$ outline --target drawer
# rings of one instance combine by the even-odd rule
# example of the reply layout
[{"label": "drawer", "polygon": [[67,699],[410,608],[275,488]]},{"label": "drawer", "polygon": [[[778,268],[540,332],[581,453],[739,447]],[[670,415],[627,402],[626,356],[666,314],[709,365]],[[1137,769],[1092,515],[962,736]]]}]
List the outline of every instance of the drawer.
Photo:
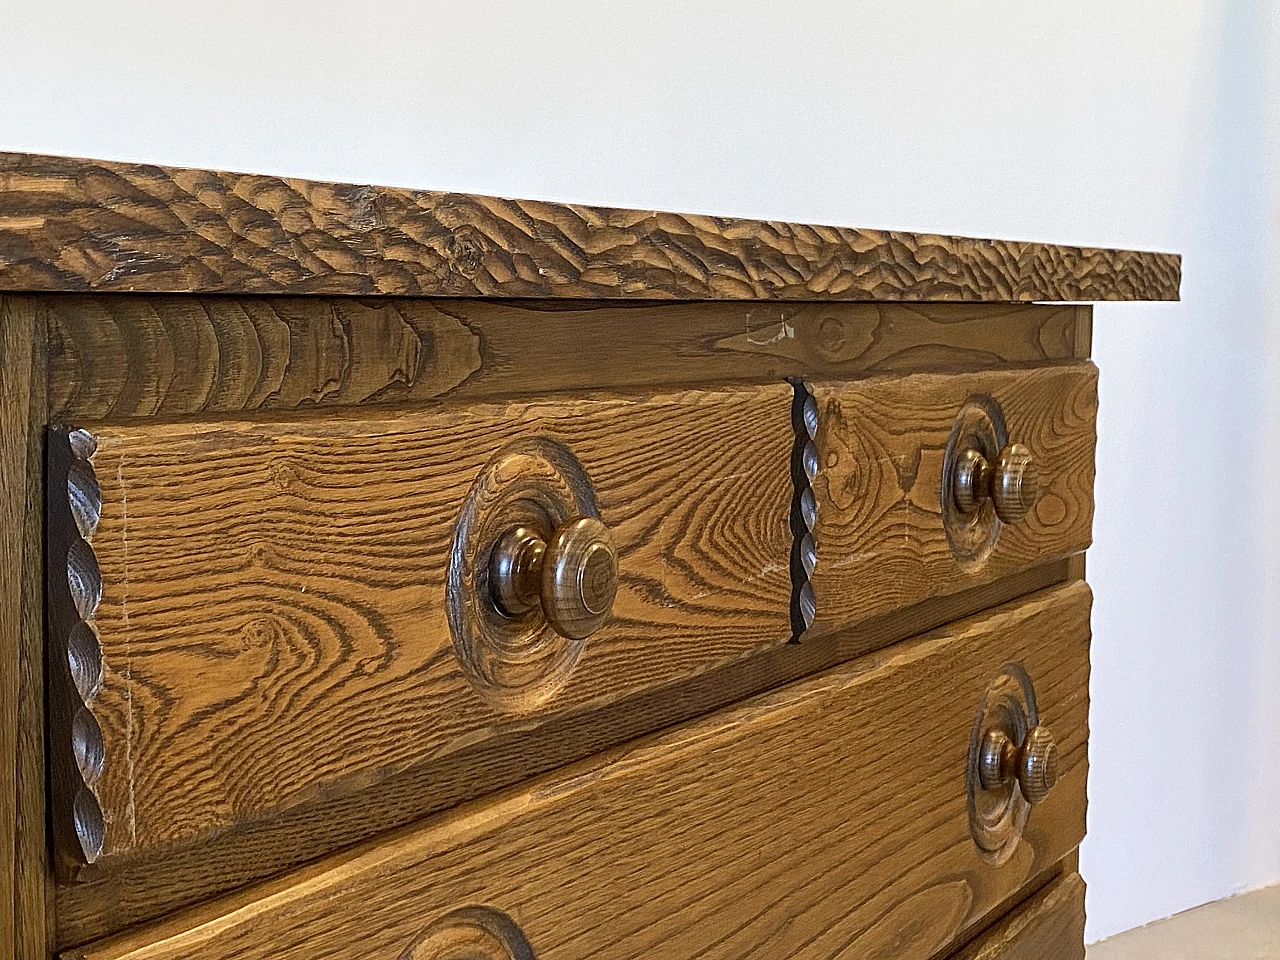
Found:
[{"label": "drawer", "polygon": [[[797,482],[810,488],[802,493],[797,529],[809,535],[798,544],[798,578],[808,574],[809,585],[800,587],[799,609],[811,637],[886,611],[997,579],[1019,568],[1084,551],[1091,541],[1097,378],[1092,363],[1031,369],[948,375],[926,374],[843,382],[805,382],[802,470],[796,470]],[[983,478],[961,510],[955,501],[962,463],[978,454]],[[1011,486],[1012,479],[1026,479],[1026,463],[1037,479],[1038,495]]]},{"label": "drawer", "polygon": [[[155,423],[56,433],[50,436],[50,626],[63,681],[54,686],[55,831],[68,869],[177,847],[322,797],[374,788],[381,778],[522,730],[549,717],[671,682],[790,639],[792,387],[783,384],[641,397],[466,405],[380,416],[294,420]],[[496,543],[522,524],[504,569],[488,562]],[[500,616],[486,600],[503,587],[512,616]]]},{"label": "drawer", "polygon": [[1084,960],[1085,884],[1078,874],[1070,873],[1055,880],[956,956],[953,960]]},{"label": "drawer", "polygon": [[[1078,582],[1040,594],[593,758],[255,889],[70,953],[75,957],[202,960],[267,958],[466,957],[554,960],[649,957],[690,958],[886,956],[925,960],[958,941],[1076,847],[1084,835],[1090,591]],[[986,746],[1007,733],[1020,757],[1038,743],[1036,759],[1015,766],[1045,774],[1011,781],[1005,763],[985,761]],[[1044,796],[1039,788],[1050,783],[1046,729],[1056,736],[1058,781]],[[1042,801],[1029,811],[1024,795]]]}]

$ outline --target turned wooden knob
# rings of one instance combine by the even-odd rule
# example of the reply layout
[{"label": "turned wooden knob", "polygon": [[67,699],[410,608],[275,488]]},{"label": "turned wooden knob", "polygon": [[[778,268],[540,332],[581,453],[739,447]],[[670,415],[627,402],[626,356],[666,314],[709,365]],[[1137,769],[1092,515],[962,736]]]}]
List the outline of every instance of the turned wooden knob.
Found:
[{"label": "turned wooden knob", "polygon": [[977,510],[985,500],[991,499],[997,517],[1004,523],[1017,523],[1029,513],[1039,494],[1038,470],[1030,452],[1024,445],[1015,443],[1005,446],[992,465],[980,451],[970,448],[960,454],[954,471],[952,497],[960,512],[971,513]]},{"label": "turned wooden knob", "polygon": [[1027,732],[1021,746],[1015,745],[1005,731],[997,729],[989,732],[984,737],[978,766],[981,785],[986,790],[995,789],[1016,780],[1025,799],[1033,805],[1043,802],[1057,782],[1059,773],[1059,755],[1056,742],[1047,728],[1038,725]]},{"label": "turned wooden knob", "polygon": [[608,528],[596,517],[575,517],[563,523],[547,541],[524,525],[510,528],[496,542],[490,558],[489,580],[494,602],[504,614],[516,618],[539,606],[552,629],[568,639],[583,639],[598,630],[610,616],[618,585],[618,555]]}]

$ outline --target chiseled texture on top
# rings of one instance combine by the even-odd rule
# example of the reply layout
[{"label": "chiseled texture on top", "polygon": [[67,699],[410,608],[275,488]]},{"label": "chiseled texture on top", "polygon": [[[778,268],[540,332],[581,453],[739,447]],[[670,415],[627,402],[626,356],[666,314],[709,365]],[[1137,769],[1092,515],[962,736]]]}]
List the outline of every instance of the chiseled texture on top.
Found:
[{"label": "chiseled texture on top", "polygon": [[1165,300],[1178,298],[1180,258],[1173,255],[617,209],[123,163],[0,152],[0,290],[182,293],[382,295],[676,299],[947,301]]}]

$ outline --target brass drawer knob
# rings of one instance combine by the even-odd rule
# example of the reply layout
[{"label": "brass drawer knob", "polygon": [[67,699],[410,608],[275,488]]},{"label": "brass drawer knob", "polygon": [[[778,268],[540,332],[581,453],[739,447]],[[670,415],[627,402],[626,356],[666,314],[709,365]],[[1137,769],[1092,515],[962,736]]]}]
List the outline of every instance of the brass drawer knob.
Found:
[{"label": "brass drawer knob", "polygon": [[962,513],[969,514],[977,510],[985,500],[991,499],[997,517],[1004,523],[1013,524],[1023,519],[1033,507],[1039,492],[1038,470],[1030,452],[1024,445],[1013,443],[1001,450],[993,465],[980,451],[973,449],[965,450],[958,459],[954,474],[952,496],[956,505]]},{"label": "brass drawer knob", "polygon": [[514,526],[505,531],[496,542],[490,557],[489,582],[495,605],[507,616],[518,617],[540,606],[548,624],[561,636],[576,640],[586,638],[602,626],[611,613],[618,586],[618,556],[610,531],[600,520],[593,517],[575,517],[562,524],[547,541],[526,526]]},{"label": "brass drawer knob", "polygon": [[1025,799],[1033,805],[1043,802],[1057,782],[1059,771],[1059,755],[1056,741],[1045,726],[1035,726],[1027,732],[1021,747],[1014,744],[1006,732],[999,729],[989,731],[983,739],[978,765],[979,777],[983,789],[992,790],[1007,785],[1016,780]]}]

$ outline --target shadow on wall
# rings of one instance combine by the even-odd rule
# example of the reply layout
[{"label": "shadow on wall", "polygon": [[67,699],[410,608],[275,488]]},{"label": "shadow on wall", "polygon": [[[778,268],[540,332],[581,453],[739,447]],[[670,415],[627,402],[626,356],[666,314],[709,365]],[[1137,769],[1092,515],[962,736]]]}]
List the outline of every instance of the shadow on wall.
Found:
[{"label": "shadow on wall", "polygon": [[1277,65],[1280,25],[1266,0],[1243,0],[1222,5],[1207,35],[1197,84],[1202,115],[1191,118],[1175,205],[1184,260],[1183,303],[1175,309],[1138,305],[1098,307],[1094,351],[1102,370],[1095,545],[1088,564],[1095,591],[1089,834],[1082,852],[1082,871],[1089,882],[1087,939],[1094,941],[1162,916],[1280,879],[1280,770],[1274,758],[1280,734],[1280,404],[1280,240],[1278,236]]}]

